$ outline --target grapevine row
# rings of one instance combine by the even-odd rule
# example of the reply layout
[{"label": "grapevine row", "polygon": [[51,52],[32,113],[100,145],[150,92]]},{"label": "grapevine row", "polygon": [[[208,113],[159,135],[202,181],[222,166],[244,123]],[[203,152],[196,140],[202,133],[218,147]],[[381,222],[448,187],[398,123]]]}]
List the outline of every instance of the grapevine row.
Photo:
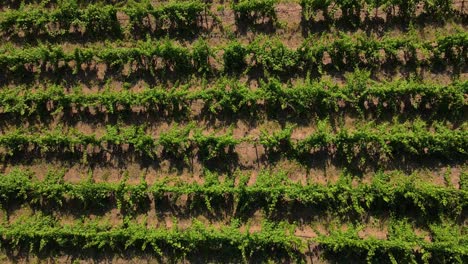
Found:
[{"label": "grapevine row", "polygon": [[318,244],[324,251],[325,254],[347,259],[350,261],[355,261],[371,263],[398,263],[402,262],[421,263],[465,263],[468,258],[468,242],[465,236],[452,227],[441,229],[434,226],[432,236],[433,242],[424,241],[422,237],[417,237],[412,230],[406,230],[394,237],[389,237],[385,240],[373,238],[360,239],[357,230],[339,231],[335,231],[328,235],[320,235],[319,237],[309,240],[316,245]]},{"label": "grapevine row", "polygon": [[306,245],[312,243],[335,253],[337,257],[343,257],[343,253],[352,259],[366,260],[370,263],[374,261],[394,261],[406,262],[410,260],[461,263],[467,258],[466,241],[459,233],[457,237],[446,236],[437,241],[429,242],[420,239],[408,240],[408,234],[404,237],[393,237],[383,240],[372,238],[361,238],[351,232],[343,233],[336,232],[328,236],[322,235],[316,238],[306,239],[294,235],[294,226],[284,223],[276,224],[265,222],[262,226],[261,231],[250,232],[242,231],[238,222],[234,221],[231,225],[217,228],[213,226],[207,226],[196,220],[191,226],[183,230],[176,228],[169,229],[161,228],[149,228],[142,224],[133,223],[128,221],[125,225],[114,227],[90,223],[59,226],[51,217],[36,217],[21,223],[17,222],[0,226],[1,244],[3,248],[20,248],[35,253],[51,252],[57,254],[78,248],[99,250],[149,252],[158,256],[169,255],[180,260],[198,252],[223,253],[230,257],[241,256],[244,261],[254,258],[261,259],[289,258],[296,262],[305,262],[305,255]]},{"label": "grapevine row", "polygon": [[233,11],[237,14],[237,20],[243,22],[255,23],[261,18],[263,19],[267,17],[272,19],[274,23],[277,19],[275,10],[275,6],[280,0],[242,0],[240,1],[233,1],[232,6]]},{"label": "grapevine row", "polygon": [[48,252],[54,254],[79,248],[85,251],[90,249],[110,251],[129,250],[140,252],[146,252],[160,257],[169,255],[181,260],[191,253],[202,251],[217,252],[221,250],[232,256],[246,260],[254,254],[265,256],[277,254],[281,256],[295,258],[299,257],[299,250],[303,242],[292,234],[290,228],[285,225],[264,224],[262,231],[252,233],[242,232],[236,223],[218,229],[195,221],[191,227],[181,230],[177,228],[169,229],[162,228],[152,229],[140,224],[128,223],[123,226],[112,228],[108,226],[95,224],[78,224],[61,226],[50,218],[46,217],[39,218],[35,217],[34,221],[27,221],[21,224],[4,225],[0,226],[1,247],[6,248],[11,247],[25,249],[35,253]]},{"label": "grapevine row", "polygon": [[311,81],[293,86],[285,86],[275,79],[271,79],[260,83],[258,90],[251,90],[247,85],[235,80],[225,79],[219,81],[211,88],[193,91],[182,89],[165,89],[161,87],[150,89],[146,89],[140,92],[122,91],[108,91],[92,94],[85,94],[80,91],[66,93],[64,88],[60,86],[53,86],[44,90],[33,91],[22,88],[16,89],[8,89],[0,91],[0,112],[27,115],[38,113],[64,111],[73,107],[79,111],[86,109],[93,108],[111,113],[118,111],[130,111],[134,107],[143,107],[149,111],[181,112],[189,109],[193,102],[202,100],[205,108],[214,113],[258,112],[259,108],[287,110],[298,115],[309,113],[312,109],[321,112],[337,111],[341,108],[354,109],[362,113],[370,109],[379,113],[391,111],[397,113],[401,110],[402,102],[406,109],[417,109],[440,113],[450,112],[450,116],[458,116],[466,110],[465,96],[468,92],[468,82],[457,82],[447,85],[426,84],[415,81],[397,81],[386,83],[378,83],[371,80],[368,75],[358,72],[355,79],[350,78],[346,86],[342,87],[325,81],[319,82]]},{"label": "grapevine row", "polygon": [[[18,35],[21,31],[30,35],[45,34],[52,37],[71,33],[69,28],[84,28],[86,33],[93,37],[112,36],[120,36],[124,31],[131,32],[137,31],[152,32],[151,26],[144,21],[150,18],[155,20],[155,28],[164,32],[176,29],[180,31],[196,29],[203,21],[202,15],[207,12],[216,19],[209,11],[209,5],[201,1],[190,0],[192,1],[172,1],[156,7],[147,1],[129,3],[120,8],[113,5],[90,4],[81,10],[77,1],[64,1],[52,10],[45,8],[39,8],[31,6],[17,10],[10,10],[3,12],[0,22],[0,30],[9,35]],[[337,9],[341,9],[345,15],[358,14],[364,9],[376,9],[383,8],[396,10],[398,8],[399,15],[404,18],[411,18],[416,16],[416,7],[422,3],[426,14],[441,16],[447,16],[453,14],[453,0],[424,1],[372,0],[333,1],[329,0],[301,0],[302,12],[303,17],[308,20],[320,10],[324,12],[325,17],[329,17]],[[278,0],[245,0],[231,4],[232,8],[238,16],[238,21],[255,21],[261,18],[268,17],[276,21],[275,6]],[[126,29],[122,27],[117,17],[117,12],[122,12],[130,18]],[[58,24],[59,29],[50,29],[50,24]]]},{"label": "grapevine row", "polygon": [[[333,40],[323,37],[317,40],[311,39],[307,40],[296,50],[287,48],[281,41],[258,37],[252,43],[244,45],[234,41],[221,48],[219,47],[212,48],[203,40],[197,41],[192,48],[187,48],[168,40],[155,42],[150,41],[138,42],[134,47],[115,47],[77,48],[72,52],[66,52],[59,46],[41,46],[23,49],[3,48],[0,57],[0,69],[5,73],[26,72],[48,70],[71,69],[75,73],[81,70],[82,64],[88,65],[93,62],[106,64],[110,68],[121,70],[126,65],[150,72],[154,75],[157,70],[164,72],[170,71],[184,74],[195,73],[206,73],[216,70],[210,63],[210,58],[223,62],[223,72],[228,73],[237,72],[257,68],[274,73],[287,73],[297,71],[309,71],[313,69],[326,67],[340,69],[344,69],[356,67],[375,68],[386,63],[401,65],[409,64],[422,65],[451,65],[458,67],[464,66],[467,53],[468,33],[462,32],[438,38],[436,41],[422,41],[406,37],[385,38],[381,40],[362,36],[355,39],[344,35]],[[224,51],[222,55],[216,55],[215,51],[220,49]],[[326,56],[331,57],[331,64],[324,61]],[[426,54],[424,58],[419,58],[418,53]],[[399,58],[399,54],[404,54],[404,59]]]},{"label": "grapevine row", "polygon": [[392,12],[394,16],[398,14],[401,18],[407,19],[416,17],[416,11],[419,6],[423,5],[423,13],[428,15],[441,17],[453,14],[454,6],[453,0],[438,0],[434,1],[428,0],[410,0],[406,1],[396,0],[301,0],[302,12],[305,19],[308,20],[312,18],[321,10],[326,19],[327,18],[333,17],[334,12],[339,8],[345,16],[355,15],[359,15],[361,11],[370,11],[373,9],[384,9],[388,12]]},{"label": "grapevine row", "polygon": [[[91,37],[120,37],[123,33],[128,32],[142,31],[151,32],[151,27],[143,20],[151,18],[155,20],[155,28],[159,31],[166,32],[170,30],[191,30],[198,27],[202,21],[202,13],[208,10],[208,6],[204,2],[198,1],[172,1],[160,6],[153,6],[148,2],[134,2],[123,7],[117,7],[113,5],[91,4],[84,9],[80,9],[76,1],[65,1],[57,7],[52,9],[30,7],[17,10],[11,10],[3,12],[0,21],[0,31],[9,36],[18,36],[20,33],[33,36],[42,35],[44,34],[51,37],[67,35],[74,31],[78,30]],[[121,12],[128,16],[129,19],[127,27],[122,26],[117,16],[117,12]],[[50,28],[52,24],[57,26],[57,29]]]},{"label": "grapevine row", "polygon": [[246,175],[240,176],[236,184],[236,179],[230,179],[220,182],[217,176],[208,174],[203,184],[188,183],[167,179],[160,180],[150,186],[143,180],[138,184],[127,184],[127,177],[116,183],[103,182],[95,183],[90,180],[85,180],[80,183],[68,183],[63,181],[63,173],[50,173],[42,180],[37,180],[34,174],[27,171],[16,170],[0,177],[0,204],[6,209],[10,203],[25,202],[38,206],[48,205],[65,206],[70,201],[79,201],[84,208],[108,208],[113,200],[119,209],[126,211],[133,211],[147,207],[150,197],[155,200],[158,208],[158,202],[168,195],[172,197],[170,201],[175,203],[180,196],[189,195],[192,204],[196,202],[210,211],[229,201],[235,201],[234,210],[240,214],[253,208],[261,207],[270,214],[282,208],[285,203],[300,205],[318,210],[326,210],[345,215],[351,214],[364,215],[371,211],[389,211],[406,214],[410,212],[433,219],[444,216],[460,216],[467,207],[468,190],[437,186],[407,175],[377,173],[372,182],[355,185],[345,177],[336,183],[325,185],[309,183],[305,185],[291,181],[285,173],[275,173],[261,172],[253,185],[248,183],[250,178]]},{"label": "grapevine row", "polygon": [[435,132],[428,131],[426,123],[417,120],[413,123],[393,124],[384,123],[377,126],[371,122],[361,126],[355,131],[342,128],[337,132],[333,132],[331,126],[325,121],[319,121],[317,131],[302,139],[295,139],[291,138],[293,127],[289,126],[282,130],[274,132],[265,130],[258,138],[251,137],[235,138],[231,131],[218,136],[214,131],[210,134],[204,134],[203,129],[195,128],[193,124],[183,127],[176,126],[169,130],[160,134],[159,138],[155,138],[145,132],[144,126],[133,126],[125,128],[117,126],[108,126],[105,134],[98,138],[95,134],[84,134],[72,129],[66,132],[59,129],[34,133],[27,133],[21,130],[16,130],[0,135],[0,146],[4,148],[4,154],[11,155],[23,151],[85,153],[88,146],[98,147],[102,150],[113,149],[119,149],[121,144],[127,144],[137,153],[154,158],[162,147],[163,153],[180,158],[189,158],[191,153],[198,149],[198,156],[203,160],[210,160],[234,154],[235,147],[243,142],[262,146],[270,154],[279,154],[299,159],[319,152],[323,152],[344,157],[350,162],[362,155],[380,161],[392,158],[394,154],[422,156],[439,155],[449,158],[467,155],[468,145],[468,131],[463,127],[456,129],[451,129],[437,122],[433,125]]},{"label": "grapevine row", "polygon": [[[0,6],[0,7],[13,9],[15,8],[19,8],[21,5],[30,4],[38,5],[42,7],[52,7],[56,5],[57,4],[62,3],[65,1],[63,0],[4,0]],[[130,0],[65,0],[71,2],[75,2],[81,5],[83,5],[95,3],[116,4],[128,2]]]}]

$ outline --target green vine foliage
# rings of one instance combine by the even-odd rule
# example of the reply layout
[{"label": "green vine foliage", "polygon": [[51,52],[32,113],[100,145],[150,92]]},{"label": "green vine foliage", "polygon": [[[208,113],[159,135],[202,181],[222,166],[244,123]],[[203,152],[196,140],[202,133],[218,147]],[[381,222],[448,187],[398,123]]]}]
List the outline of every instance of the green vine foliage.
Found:
[{"label": "green vine foliage", "polygon": [[318,10],[322,11],[325,17],[328,17],[328,8],[332,2],[332,0],[301,0],[300,5],[301,3],[302,10],[302,14],[305,19],[307,21],[314,17],[314,16]]},{"label": "green vine foliage", "polygon": [[424,7],[422,14],[444,19],[444,16],[447,16],[454,11],[454,0],[411,0],[407,1],[403,0],[339,0],[335,1],[331,0],[300,0],[303,18],[307,21],[309,21],[317,15],[317,11],[322,11],[326,19],[328,19],[333,16],[338,8],[342,11],[344,16],[359,15],[361,11],[365,11],[371,9],[382,9],[395,16],[399,16],[401,19],[410,20],[416,18],[416,10],[420,4]]},{"label": "green vine foliage", "polygon": [[167,132],[161,133],[159,139],[159,143],[163,148],[164,153],[172,156],[176,158],[181,158],[186,162],[184,163],[189,163],[189,158],[190,158],[189,154],[192,153],[194,146],[189,138],[190,132],[194,127],[194,125],[188,125],[190,126],[182,127],[176,126],[171,130]]},{"label": "green vine foliage", "polygon": [[[201,160],[206,161],[223,158],[235,154],[235,147],[244,142],[254,145],[259,144],[270,151],[283,147],[291,149],[283,155],[301,160],[305,156],[320,152],[324,152],[344,158],[351,163],[356,159],[366,158],[370,161],[383,162],[393,158],[395,154],[419,157],[441,156],[449,159],[466,156],[468,147],[467,133],[465,128],[452,129],[439,122],[434,122],[432,126],[436,132],[431,132],[425,122],[420,120],[403,123],[383,123],[376,126],[372,122],[360,126],[360,130],[352,131],[342,128],[336,133],[331,133],[331,126],[328,121],[324,120],[319,122],[317,131],[303,139],[297,140],[289,137],[292,128],[288,127],[281,131],[275,132],[271,138],[264,135],[259,138],[246,137],[242,138],[234,138],[232,131],[222,134],[214,133],[206,134],[199,129],[173,127],[173,131],[164,132],[160,138],[155,138],[145,132],[145,128],[141,126],[120,127],[116,126],[108,126],[105,134],[99,137],[93,134],[85,134],[72,129],[67,132],[60,129],[32,133],[19,129],[0,135],[0,146],[4,147],[3,156],[10,156],[22,151],[26,151],[32,147],[34,151],[46,153],[55,152],[81,153],[86,152],[87,146],[97,147],[103,150],[107,149],[116,150],[123,144],[128,144],[137,154],[149,157],[154,159],[158,152],[158,147],[163,147],[164,151],[177,156],[182,154],[184,150],[196,149]],[[193,134],[188,137],[191,130]],[[336,148],[337,152],[331,150]]]},{"label": "green vine foliage", "polygon": [[278,2],[278,0],[241,0],[239,1],[234,1],[232,4],[232,10],[236,13],[238,21],[248,21],[251,23],[257,23],[259,19],[263,19],[268,18],[272,20],[272,22],[277,22],[277,16],[275,10],[275,6]]},{"label": "green vine foliage", "polygon": [[[149,0],[7,0],[1,3],[0,30],[3,38],[22,45],[7,44],[0,47],[0,71],[7,86],[0,89],[0,116],[6,120],[43,121],[43,116],[55,120],[58,114],[70,112],[116,116],[137,111],[160,117],[183,115],[188,120],[194,105],[202,105],[203,118],[247,114],[251,120],[260,120],[259,115],[300,119],[313,116],[316,129],[305,137],[295,138],[296,126],[285,123],[277,130],[261,130],[259,135],[238,137],[231,128],[222,132],[196,127],[195,123],[175,124],[156,135],[145,125],[108,125],[102,133],[84,133],[72,128],[58,126],[50,130],[37,130],[34,126],[2,131],[0,137],[0,157],[9,161],[31,156],[38,158],[53,154],[59,158],[82,155],[85,165],[89,156],[96,153],[131,154],[144,161],[155,163],[161,159],[184,162],[188,167],[194,158],[207,168],[212,164],[234,164],[240,147],[262,148],[271,163],[280,159],[292,160],[308,166],[320,157],[339,162],[346,168],[370,164],[386,170],[388,161],[442,159],[447,162],[465,160],[468,155],[468,131],[466,121],[468,82],[462,78],[445,86],[413,79],[375,82],[370,75],[389,66],[413,71],[442,69],[461,74],[466,67],[468,32],[453,30],[431,40],[422,40],[412,33],[401,36],[371,37],[363,33],[311,35],[296,48],[291,48],[278,38],[259,35],[247,44],[234,40],[212,47],[207,39],[183,38],[221,22],[211,10],[211,1],[194,0],[153,2]],[[333,262],[372,263],[468,263],[468,242],[465,221],[468,203],[468,174],[465,165],[461,165],[459,185],[453,184],[450,167],[444,174],[445,185],[430,182],[416,173],[376,172],[369,181],[343,172],[337,182],[322,184],[292,180],[286,172],[260,171],[255,178],[237,173],[220,176],[207,170],[200,182],[166,177],[150,184],[142,176],[139,182],[132,182],[127,171],[118,182],[97,182],[90,171],[89,178],[73,183],[66,180],[62,170],[41,175],[19,169],[0,175],[0,206],[6,217],[0,224],[0,248],[20,258],[25,250],[43,257],[51,252],[53,257],[79,249],[85,252],[141,253],[160,257],[175,256],[174,262],[185,262],[204,253],[232,256],[232,262],[307,262],[306,249],[316,247]],[[426,16],[443,20],[460,15],[451,0],[301,0],[303,26],[312,25],[321,13],[326,20],[333,20],[338,9],[345,19],[363,15],[369,20],[371,9],[386,12],[386,20],[393,18],[408,24]],[[204,83],[222,76],[216,83],[192,89],[191,83],[169,89],[163,85],[139,90],[114,91],[110,88],[94,93],[87,93],[78,87],[71,92],[67,84],[42,87],[11,87],[9,77],[41,79],[44,75],[73,74],[77,78],[93,76],[97,68],[106,68],[105,77],[151,76],[156,83],[167,77],[201,77]],[[297,235],[296,225],[277,220],[292,212],[292,208],[301,208],[337,219],[369,219],[388,214],[385,238],[362,235],[365,226],[352,222],[344,228],[330,228],[311,237]],[[190,226],[174,224],[172,228],[154,228],[138,218],[153,208],[158,213],[168,209],[159,205],[168,200],[184,204],[191,213],[203,207],[211,217],[220,213],[232,213],[232,221],[210,225],[194,219]],[[230,3],[238,24],[271,24],[281,27],[275,9],[279,0],[241,0]],[[64,225],[52,216],[64,210],[103,211],[116,208],[123,217],[122,223],[112,225],[84,218]],[[344,85],[326,81],[305,80],[283,85],[283,76],[298,77],[351,70]],[[331,118],[340,115],[357,113],[365,122],[359,122],[351,129]],[[82,38],[89,40],[111,39],[115,42],[88,44],[69,49],[62,43]],[[252,231],[244,221],[259,210],[264,218],[259,231]],[[16,219],[8,215],[17,205],[29,207],[35,215]],[[238,79],[244,75],[260,75],[257,89]],[[383,121],[388,114],[399,115],[392,121]],[[450,123],[462,119],[462,124]]]},{"label": "green vine foliage", "polygon": [[[124,33],[131,35],[138,33],[155,33],[162,34],[177,30],[181,32],[190,32],[197,28],[201,27],[202,17],[208,8],[206,3],[199,1],[170,1],[162,5],[153,6],[150,1],[130,1],[121,7],[111,4],[106,4],[102,2],[92,3],[80,9],[78,0],[59,1],[52,10],[46,7],[38,7],[34,5],[22,5],[19,9],[2,12],[2,17],[0,21],[0,30],[10,36],[19,36],[20,32],[24,32],[28,36],[44,35],[48,37],[66,36],[72,34],[70,28],[92,38],[102,38],[107,37],[122,38]],[[130,18],[127,26],[122,25],[117,17],[117,12],[121,12]],[[155,30],[144,22],[145,17],[155,19]],[[58,23],[56,28],[49,26]]]},{"label": "green vine foliage", "polygon": [[292,115],[299,116],[313,112],[320,113],[336,112],[346,110],[353,110],[363,116],[373,113],[377,118],[384,113],[393,113],[426,111],[432,113],[432,117],[440,116],[445,112],[450,112],[452,118],[460,117],[465,110],[466,106],[464,96],[468,91],[468,81],[456,81],[448,85],[439,85],[411,80],[405,81],[382,82],[378,83],[371,79],[368,72],[358,70],[353,74],[347,75],[347,82],[344,87],[327,81],[313,81],[307,80],[294,86],[281,84],[279,80],[272,78],[261,80],[258,90],[251,90],[246,84],[233,79],[221,79],[211,86],[201,90],[188,91],[185,87],[166,89],[162,87],[156,87],[145,89],[139,92],[123,91],[116,92],[108,90],[98,93],[83,93],[79,88],[70,93],[66,92],[64,87],[54,85],[44,89],[33,90],[23,87],[4,89],[0,90],[0,112],[4,114],[17,114],[23,116],[52,114],[64,111],[70,111],[72,106],[78,111],[84,112],[90,109],[101,112],[114,113],[122,111],[131,111],[135,107],[142,107],[149,113],[165,113],[169,115],[187,114],[192,102],[201,101],[206,109],[213,114],[221,113],[238,114],[249,114],[258,113],[262,108],[272,113],[278,109],[285,110]]},{"label": "green vine foliage", "polygon": [[10,173],[2,176],[0,182],[0,190],[1,204],[4,208],[14,202],[27,203],[38,206],[45,204],[54,205],[59,208],[66,205],[71,200],[80,201],[84,209],[92,205],[101,208],[113,201],[125,214],[145,209],[150,202],[148,198],[152,196],[158,201],[170,193],[177,197],[175,201],[182,195],[201,198],[208,210],[213,211],[214,203],[224,204],[226,197],[231,197],[239,214],[257,207],[263,208],[268,214],[272,214],[286,203],[298,203],[308,207],[319,209],[321,207],[341,215],[349,214],[364,215],[371,211],[389,210],[396,214],[405,215],[410,211],[423,217],[439,220],[460,216],[466,208],[466,200],[468,193],[464,190],[438,186],[418,179],[416,175],[407,176],[402,173],[377,174],[371,183],[362,183],[354,187],[352,182],[344,180],[334,184],[323,185],[317,184],[303,184],[291,181],[285,173],[271,173],[263,170],[253,184],[248,184],[239,175],[239,181],[231,180],[220,181],[217,176],[206,173],[205,182],[201,184],[181,182],[173,179],[164,179],[149,186],[143,178],[139,184],[127,184],[128,174],[124,175],[120,182],[112,183],[97,183],[87,180],[77,183],[64,182],[62,172],[49,173],[45,180],[40,180],[30,172],[17,169]]},{"label": "green vine foliage", "polygon": [[[277,74],[284,74],[295,70],[305,72],[315,68],[332,67],[341,70],[351,68],[377,69],[385,63],[392,63],[401,65],[409,63],[414,65],[430,67],[437,64],[452,65],[458,68],[465,63],[467,33],[461,32],[440,37],[435,41],[423,42],[413,37],[385,37],[381,39],[370,38],[363,35],[354,39],[344,35],[332,39],[327,35],[317,39],[306,39],[298,49],[289,49],[277,40],[267,40],[263,37],[259,37],[248,45],[244,45],[234,41],[225,45],[220,59],[214,55],[214,59],[224,62],[223,72],[228,74],[237,73],[254,68],[262,68],[267,72]],[[154,75],[158,72],[162,74],[169,72],[174,72],[187,74],[196,73],[206,74],[211,68],[209,59],[217,48],[209,48],[200,40],[194,47],[189,48],[168,39],[157,41],[148,40],[144,41],[138,41],[130,47],[107,45],[89,48],[77,48],[71,52],[64,52],[61,46],[53,45],[41,45],[29,48],[19,49],[7,46],[0,48],[0,69],[7,74],[31,73],[31,69],[36,68],[35,73],[39,73],[43,70],[51,71],[68,70],[78,73],[82,67],[95,63],[104,64],[114,71],[122,71],[125,65],[131,65],[139,70],[146,71]],[[327,52],[330,55],[333,67],[327,64],[322,60]],[[431,54],[426,58],[418,59],[417,52]],[[404,61],[398,58],[400,51],[406,55]],[[247,56],[253,58],[247,62]],[[385,54],[382,59],[381,50]]]},{"label": "green vine foliage", "polygon": [[[405,219],[401,220],[392,220],[388,236],[385,240],[373,238],[373,237],[363,239],[359,237],[360,226],[350,226],[346,231],[340,230],[334,230],[328,235],[322,235],[309,241],[318,244],[325,249],[325,254],[341,258],[345,257],[351,261],[356,261],[364,263],[397,263],[401,262],[416,263],[430,263],[440,261],[448,261],[454,263],[463,263],[466,258],[467,253],[465,248],[466,242],[456,243],[464,236],[456,233],[457,228],[450,227],[449,232],[453,232],[454,237],[428,242],[415,234],[411,226]],[[437,230],[434,235],[438,234]]]},{"label": "green vine foliage", "polygon": [[206,135],[205,136],[202,130],[196,130],[193,137],[193,140],[198,147],[199,151],[199,155],[202,161],[209,161],[215,159],[225,158],[228,155],[233,153],[235,146],[242,142],[243,140],[234,138],[231,131],[223,135],[216,135],[213,133]]},{"label": "green vine foliage", "polygon": [[60,226],[52,217],[42,216],[38,216],[28,219],[23,219],[10,225],[2,225],[0,228],[2,247],[28,248],[30,252],[41,253],[55,253],[73,248],[81,248],[85,250],[116,250],[117,248],[129,250],[136,252],[148,252],[160,256],[166,255],[180,260],[192,253],[201,249],[216,252],[221,249],[229,253],[231,257],[242,256],[241,260],[246,262],[254,256],[269,259],[275,256],[280,257],[286,257],[300,261],[303,248],[303,242],[292,234],[288,225],[284,223],[279,224],[265,223],[261,231],[250,233],[241,230],[234,220],[232,224],[218,228],[207,226],[195,220],[192,225],[185,229],[174,228],[170,229],[160,228],[148,228],[141,224],[128,222],[121,226],[112,227],[94,222],[84,223],[77,223],[70,225]]},{"label": "green vine foliage", "polygon": [[183,194],[202,198],[207,209],[213,210],[214,203],[222,202],[226,196],[232,196],[240,213],[253,207],[261,205],[269,216],[274,216],[274,212],[283,207],[285,203],[300,203],[307,207],[324,206],[339,216],[354,213],[364,216],[375,210],[389,211],[396,216],[402,213],[421,214],[428,219],[439,218],[434,222],[428,221],[432,242],[414,233],[414,223],[405,218],[390,218],[387,239],[377,239],[372,237],[360,238],[361,226],[349,225],[346,231],[332,229],[329,234],[319,234],[313,238],[301,238],[294,235],[295,227],[284,223],[263,222],[261,231],[248,234],[240,230],[240,222],[234,220],[231,225],[214,228],[195,221],[189,228],[155,229],[127,220],[120,226],[109,226],[92,222],[61,226],[50,217],[44,217],[39,214],[32,218],[0,225],[2,247],[26,248],[33,252],[52,252],[74,248],[109,250],[120,248],[145,252],[149,250],[158,255],[169,253],[184,258],[194,250],[201,248],[208,250],[239,250],[239,254],[246,261],[259,254],[271,254],[270,249],[297,261],[301,260],[307,243],[312,243],[324,249],[324,253],[346,256],[351,260],[369,263],[399,261],[420,262],[443,261],[462,263],[467,255],[464,231],[450,220],[459,217],[466,208],[467,191],[453,188],[438,186],[420,179],[415,175],[377,173],[371,183],[354,184],[345,177],[336,183],[324,185],[295,183],[284,173],[274,174],[262,171],[252,185],[243,180],[230,180],[220,181],[216,174],[207,173],[204,184],[178,182],[174,184],[165,179],[150,186],[143,180],[138,184],[128,184],[128,173],[118,183],[95,183],[89,180],[78,183],[64,182],[62,172],[51,172],[42,180],[27,171],[16,170],[0,177],[0,200],[2,207],[12,203],[24,202],[41,206],[45,203],[59,207],[67,206],[68,201],[76,199],[83,201],[83,206],[103,206],[113,200],[125,215],[139,209],[150,203],[147,197],[154,195],[157,202],[159,197],[172,193],[179,197]]},{"label": "green vine foliage", "polygon": [[223,56],[224,66],[226,72],[238,72],[245,67],[246,63],[247,49],[243,45],[238,42],[235,41],[230,43],[225,47]]},{"label": "green vine foliage", "polygon": [[[1,224],[2,248],[25,248],[32,252],[41,253],[57,252],[73,248],[81,248],[85,250],[114,250],[121,247],[128,251],[147,252],[160,256],[164,255],[173,257],[179,260],[186,258],[192,253],[202,248],[210,252],[230,252],[230,256],[242,256],[241,260],[247,262],[253,259],[266,259],[287,258],[297,262],[305,262],[303,254],[307,244],[314,244],[324,249],[326,254],[333,253],[337,256],[351,260],[367,263],[403,261],[410,261],[428,263],[435,261],[448,261],[454,263],[462,263],[466,258],[466,250],[463,245],[454,242],[464,238],[455,227],[449,226],[433,230],[437,240],[432,242],[427,242],[417,238],[413,231],[406,228],[407,224],[403,221],[397,221],[392,224],[392,234],[388,239],[384,240],[373,238],[360,238],[358,234],[360,226],[350,226],[346,231],[338,230],[332,230],[330,235],[323,235],[307,240],[294,236],[294,226],[283,223],[263,222],[261,231],[249,233],[241,230],[238,221],[234,221],[230,224],[221,227],[207,226],[198,221],[194,221],[189,227],[182,229],[176,227],[171,229],[149,228],[141,224],[128,221],[122,225],[113,227],[92,221],[61,226],[52,217],[39,215],[28,219],[21,219],[11,224]],[[405,231],[404,237],[396,234],[401,231]],[[447,233],[453,236],[442,236]]]},{"label": "green vine foliage", "polygon": [[262,67],[267,72],[275,73],[279,73],[290,72],[299,62],[299,58],[297,52],[291,50],[278,40],[279,39],[263,38],[259,37],[248,45],[247,52],[252,55],[251,64],[249,66],[253,67],[257,66]]},{"label": "green vine foliage", "polygon": [[293,146],[292,145],[291,137],[294,126],[289,124],[285,129],[271,133],[272,131],[262,130],[259,139],[260,144],[265,147],[265,151],[270,155],[273,155],[281,153],[286,153],[290,152]]}]

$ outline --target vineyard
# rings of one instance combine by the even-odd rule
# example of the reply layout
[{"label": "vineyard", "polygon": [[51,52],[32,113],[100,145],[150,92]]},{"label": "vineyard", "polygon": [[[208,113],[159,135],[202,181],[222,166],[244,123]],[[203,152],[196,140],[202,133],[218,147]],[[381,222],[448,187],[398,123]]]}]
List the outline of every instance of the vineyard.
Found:
[{"label": "vineyard", "polygon": [[59,0],[5,0],[0,2],[0,207],[0,263],[459,263],[468,263],[468,3],[462,0]]}]

